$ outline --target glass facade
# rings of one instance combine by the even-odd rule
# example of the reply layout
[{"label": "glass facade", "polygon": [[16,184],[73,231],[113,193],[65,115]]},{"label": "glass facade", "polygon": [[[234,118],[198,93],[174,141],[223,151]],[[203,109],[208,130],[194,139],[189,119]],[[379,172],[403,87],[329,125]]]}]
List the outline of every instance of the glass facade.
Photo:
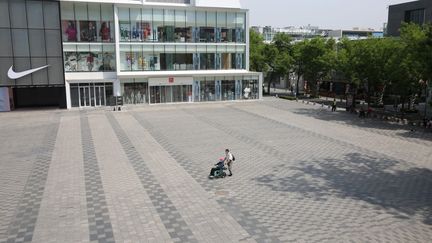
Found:
[{"label": "glass facade", "polygon": [[148,83],[146,80],[138,79],[127,79],[125,80],[121,80],[121,92],[123,99],[124,104],[144,104],[149,102],[148,87]]},{"label": "glass facade", "polygon": [[64,66],[65,72],[97,72],[116,71],[114,35],[115,31],[114,24],[114,10],[112,4],[80,3],[66,2],[62,2],[61,7],[62,39],[64,44],[63,48],[64,56]]},{"label": "glass facade", "polygon": [[[225,101],[258,98],[259,76],[247,77],[243,75],[220,77],[213,76],[198,78],[191,72],[190,77],[177,82],[160,82],[152,76],[129,78],[122,78],[122,72],[210,70],[231,70],[246,69],[246,13],[242,11],[223,10],[208,11],[190,8],[132,7],[116,7],[111,4],[61,2],[61,30],[63,43],[64,65],[66,72],[100,72],[117,71],[120,80],[119,91],[114,92],[121,94],[124,104],[148,104],[190,102]],[[70,93],[72,107],[96,106],[108,104],[113,93],[113,84],[99,83],[71,84]],[[177,80],[175,76],[166,79]]]},{"label": "glass facade", "polygon": [[77,84],[70,84],[71,107],[93,107],[111,105],[113,98],[113,88],[112,83],[81,83]]},{"label": "glass facade", "polygon": [[166,44],[150,45],[120,44],[120,71],[164,71],[187,70],[210,70],[245,69],[246,62],[245,57],[245,45],[240,45],[219,46],[213,45],[208,46],[198,45],[172,45]]},{"label": "glass facade", "polygon": [[225,77],[210,77],[196,78],[193,83],[194,93],[194,101],[197,102],[220,101],[241,100],[259,99],[259,80],[258,76],[234,76],[232,77],[229,76]]},{"label": "glass facade", "polygon": [[84,3],[61,2],[62,36],[63,42],[114,42],[114,12],[112,4]]},{"label": "glass facade", "polygon": [[245,43],[246,39],[245,26],[245,20],[246,16],[244,12],[228,12],[202,11],[147,8],[143,9],[135,8],[118,8],[118,12],[120,33],[120,42],[172,42],[213,43]]}]

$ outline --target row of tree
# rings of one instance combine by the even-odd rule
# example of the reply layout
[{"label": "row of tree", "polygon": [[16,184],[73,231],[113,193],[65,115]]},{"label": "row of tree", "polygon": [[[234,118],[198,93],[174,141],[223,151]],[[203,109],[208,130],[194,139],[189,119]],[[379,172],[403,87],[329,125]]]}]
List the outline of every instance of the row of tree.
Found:
[{"label": "row of tree", "polygon": [[271,44],[265,44],[261,36],[252,30],[250,34],[250,70],[264,72],[269,91],[272,83],[276,81],[281,77],[290,77],[293,73],[297,78],[296,93],[299,93],[299,82],[302,76],[307,82],[309,91],[312,96],[316,96],[318,91],[317,86],[320,82],[338,80],[350,84],[353,94],[362,92],[370,105],[372,96],[381,96],[380,101],[383,95],[391,95],[400,97],[402,103],[413,99],[424,91],[428,80],[432,83],[432,25],[419,26],[412,24],[404,24],[401,30],[401,36],[397,38],[374,38],[353,41],[346,39],[337,42],[333,39],[319,37],[294,43],[291,37],[283,33],[277,34]]}]

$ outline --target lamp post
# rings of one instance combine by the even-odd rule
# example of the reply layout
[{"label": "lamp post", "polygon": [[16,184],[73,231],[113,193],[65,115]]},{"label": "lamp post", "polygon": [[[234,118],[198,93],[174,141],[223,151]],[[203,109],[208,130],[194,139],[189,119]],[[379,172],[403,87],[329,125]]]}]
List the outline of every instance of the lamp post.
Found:
[{"label": "lamp post", "polygon": [[427,109],[429,104],[428,103],[429,93],[430,93],[428,85],[428,81],[423,82],[425,83],[425,104],[424,119],[428,118],[427,117]]}]

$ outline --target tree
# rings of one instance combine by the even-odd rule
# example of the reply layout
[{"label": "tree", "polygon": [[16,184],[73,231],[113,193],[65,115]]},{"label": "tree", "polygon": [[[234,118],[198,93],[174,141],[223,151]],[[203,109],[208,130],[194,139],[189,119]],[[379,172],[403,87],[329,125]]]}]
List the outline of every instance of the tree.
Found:
[{"label": "tree", "polygon": [[249,49],[250,57],[250,70],[254,71],[263,72],[265,67],[264,58],[264,49],[265,45],[263,41],[263,39],[261,35],[252,30],[250,30],[250,51]]},{"label": "tree", "polygon": [[263,69],[267,74],[268,78],[267,82],[268,88],[267,90],[270,92],[271,84],[275,82],[276,78],[285,77],[290,73],[293,60],[291,55],[292,49],[291,41],[292,41],[291,37],[284,33],[278,33],[274,38],[272,43],[264,45],[263,54],[264,65]]},{"label": "tree", "polygon": [[307,80],[309,89],[313,97],[317,95],[317,83],[322,80],[329,75],[331,70],[333,70],[335,63],[336,55],[335,50],[336,42],[332,39],[327,40],[323,38],[318,37],[310,40],[306,40],[302,43],[298,45],[297,51],[295,57],[297,58],[296,63],[298,73],[298,80],[300,75],[303,75],[305,80]]}]

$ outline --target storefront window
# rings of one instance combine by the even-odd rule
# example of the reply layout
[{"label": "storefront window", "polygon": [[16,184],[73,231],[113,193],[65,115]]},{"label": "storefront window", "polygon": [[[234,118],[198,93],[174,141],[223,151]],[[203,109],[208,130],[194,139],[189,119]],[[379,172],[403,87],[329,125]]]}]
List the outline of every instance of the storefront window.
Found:
[{"label": "storefront window", "polygon": [[142,23],[141,25],[142,37],[144,41],[153,41],[152,30],[152,9],[142,9]]},{"label": "storefront window", "polygon": [[205,79],[207,80],[202,80],[200,83],[201,88],[200,101],[202,102],[215,101],[215,80],[213,79]]},{"label": "storefront window", "polygon": [[207,38],[206,29],[207,29],[206,24],[206,12],[202,11],[197,11],[196,14],[196,25],[198,29],[197,30],[197,35],[199,39],[199,42],[206,42]]},{"label": "storefront window", "polygon": [[206,57],[207,65],[206,63],[207,70],[212,70],[216,69],[216,46],[207,46],[207,59]]},{"label": "storefront window", "polygon": [[132,45],[131,48],[131,61],[132,59],[131,66],[131,70],[134,71],[139,71],[143,70],[143,53],[142,46],[136,45]]},{"label": "storefront window", "polygon": [[154,68],[152,70],[158,71],[161,70],[161,54],[165,53],[165,50],[164,46],[154,46],[154,56],[152,61],[150,65]]},{"label": "storefront window", "polygon": [[131,39],[131,26],[129,13],[129,9],[119,8],[118,11],[119,24],[120,32],[120,41],[130,41]]},{"label": "storefront window", "polygon": [[114,42],[113,19],[113,6],[105,4],[83,3],[73,3],[61,2],[62,20],[62,36],[64,42]]},{"label": "storefront window", "polygon": [[163,10],[155,9],[153,9],[153,31],[152,36],[153,34],[154,41],[161,42],[163,42],[164,38],[164,25],[163,20],[164,22],[164,17]]},{"label": "storefront window", "polygon": [[234,13],[228,12],[227,15],[227,42],[236,42],[236,13]]},{"label": "storefront window", "polygon": [[139,9],[131,8],[130,11],[131,29],[131,33],[130,35],[131,41],[138,42],[142,41],[143,39],[143,33],[142,28],[143,28],[141,20],[141,9]]},{"label": "storefront window", "polygon": [[197,35],[196,20],[196,18],[195,11],[186,11],[186,42],[198,42],[199,38]]},{"label": "storefront window", "polygon": [[187,35],[186,20],[186,11],[182,10],[175,10],[175,42],[186,42]]},{"label": "storefront window", "polygon": [[197,46],[197,54],[200,56],[197,58],[198,66],[198,70],[206,70],[207,68],[207,50],[206,46]]},{"label": "storefront window", "polygon": [[121,90],[124,104],[143,104],[148,103],[148,83],[143,80],[133,79],[131,80],[121,80]]},{"label": "storefront window", "polygon": [[236,42],[245,43],[245,13],[237,13],[236,16]]},{"label": "storefront window", "polygon": [[242,82],[242,99],[258,99],[259,97],[259,91],[258,82],[258,78],[250,77],[244,77],[243,81]]},{"label": "storefront window", "polygon": [[77,45],[64,45],[64,67],[66,72],[96,72],[111,71],[115,71],[115,53],[113,45]]},{"label": "storefront window", "polygon": [[226,80],[222,80],[221,83],[221,98],[223,101],[230,100],[234,100],[235,98],[235,83],[233,79],[234,78],[227,78]]},{"label": "storefront window", "polygon": [[174,24],[175,16],[175,11],[166,9],[165,11],[164,9],[164,25],[163,29],[164,37],[164,42],[174,42],[175,40],[175,28]]},{"label": "storefront window", "polygon": [[222,43],[228,42],[228,33],[227,24],[226,13],[224,12],[218,12],[217,15],[217,21],[216,38],[216,42],[224,42]]},{"label": "storefront window", "polygon": [[175,70],[193,70],[193,54],[187,52],[186,46],[176,46],[175,64],[174,66]]},{"label": "storefront window", "polygon": [[120,45],[120,70],[123,71],[130,71],[131,69],[130,51],[130,48],[132,48],[128,45]]},{"label": "storefront window", "polygon": [[161,70],[174,70],[174,65],[175,51],[175,47],[173,46],[165,46],[165,50],[163,54],[162,52],[160,56],[161,60]]},{"label": "storefront window", "polygon": [[206,31],[206,42],[215,42],[216,40],[216,32],[215,34],[216,28],[216,13],[214,12],[207,12],[206,17],[207,17],[206,26],[207,26]]},{"label": "storefront window", "polygon": [[236,69],[245,69],[245,47],[243,46],[237,46],[236,49]]}]

